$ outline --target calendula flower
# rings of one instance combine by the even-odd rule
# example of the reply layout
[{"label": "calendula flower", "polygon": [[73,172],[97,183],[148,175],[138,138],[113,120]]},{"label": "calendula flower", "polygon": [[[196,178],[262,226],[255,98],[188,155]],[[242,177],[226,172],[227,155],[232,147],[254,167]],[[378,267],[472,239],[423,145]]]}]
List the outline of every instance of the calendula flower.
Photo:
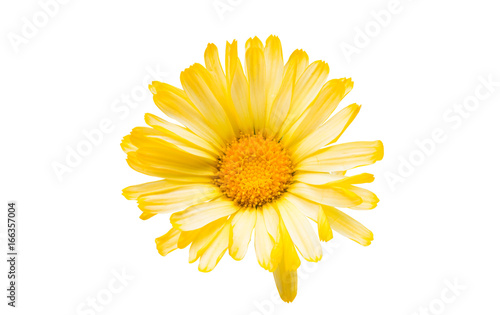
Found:
[{"label": "calendula flower", "polygon": [[196,63],[182,72],[180,78],[183,90],[157,81],[149,86],[155,103],[166,115],[183,125],[175,124],[151,114],[146,114],[145,119],[149,127],[137,127],[123,139],[122,148],[127,154],[127,162],[133,170],[162,179],[123,189],[126,199],[136,200],[142,212],[140,218],[146,220],[158,214],[170,214],[171,230],[155,240],[160,255],[189,246],[189,262],[199,261],[198,270],[205,272],[213,270],[226,251],[236,260],[243,259],[253,235],[257,261],[264,269],[272,272],[281,297],[286,302],[294,301],[297,291],[297,270],[301,263],[298,253],[307,261],[316,262],[322,258],[321,241],[328,241],[333,238],[332,229],[366,247],[374,239],[371,231],[337,208],[365,210],[374,208],[379,200],[373,193],[356,185],[372,182],[375,178],[370,174],[346,175],[347,170],[379,161],[383,156],[383,145],[379,140],[336,144],[339,138],[360,111],[360,105],[349,105],[330,117],[340,102],[353,87],[351,79],[333,79],[326,82],[330,67],[323,61],[309,62],[308,54],[296,49],[284,64],[280,39],[271,35],[264,45],[256,36],[246,41],[244,67],[238,56],[236,40],[226,45],[225,66],[223,71],[216,46],[210,43],[205,52],[205,66]]}]

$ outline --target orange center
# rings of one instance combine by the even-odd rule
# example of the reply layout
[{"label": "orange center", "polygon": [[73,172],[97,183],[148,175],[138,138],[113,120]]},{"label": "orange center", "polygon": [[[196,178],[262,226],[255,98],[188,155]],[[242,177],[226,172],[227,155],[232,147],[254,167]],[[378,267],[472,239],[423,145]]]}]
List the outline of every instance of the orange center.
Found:
[{"label": "orange center", "polygon": [[246,207],[250,207],[261,206],[279,197],[287,188],[291,181],[293,173],[292,163],[288,154],[282,146],[276,141],[264,138],[262,135],[243,135],[228,146],[219,159],[218,170],[215,183],[228,198],[233,200],[240,205]]}]

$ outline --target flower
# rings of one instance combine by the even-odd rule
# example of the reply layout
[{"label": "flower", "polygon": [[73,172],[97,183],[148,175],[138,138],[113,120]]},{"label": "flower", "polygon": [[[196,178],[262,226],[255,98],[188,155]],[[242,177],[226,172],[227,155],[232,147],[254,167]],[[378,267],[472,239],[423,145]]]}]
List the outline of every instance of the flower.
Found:
[{"label": "flower", "polygon": [[[175,124],[151,114],[146,114],[145,119],[149,127],[137,127],[121,141],[129,166],[139,172],[163,179],[125,188],[122,193],[127,199],[136,200],[142,213],[139,218],[146,220],[160,213],[169,214],[172,227],[166,234],[155,240],[160,255],[189,246],[189,263],[199,260],[199,270],[205,272],[213,270],[226,251],[236,260],[243,260],[253,234],[257,261],[265,269],[272,272],[281,297],[286,302],[294,301],[297,291],[297,270],[301,263],[298,253],[307,261],[316,262],[323,256],[320,241],[328,241],[333,238],[332,229],[364,246],[370,245],[373,233],[338,208],[361,210],[373,209],[379,201],[375,194],[356,185],[373,182],[375,176],[365,173],[346,177],[346,171],[381,160],[383,156],[382,141],[367,141],[335,144],[359,112],[360,106],[353,103],[329,118],[339,103],[353,87],[352,79],[333,79],[326,82],[329,71],[328,65],[322,61],[309,62],[308,55],[302,50],[295,50],[284,65],[280,40],[275,36],[269,36],[265,45],[256,37],[248,39],[245,46],[245,72],[238,56],[236,40],[226,44],[225,73],[220,62],[217,47],[210,43],[205,52],[205,67],[197,63],[182,72],[180,78],[183,89],[155,81],[149,87],[155,103],[166,115],[183,125]],[[310,219],[317,224],[317,233]]]}]

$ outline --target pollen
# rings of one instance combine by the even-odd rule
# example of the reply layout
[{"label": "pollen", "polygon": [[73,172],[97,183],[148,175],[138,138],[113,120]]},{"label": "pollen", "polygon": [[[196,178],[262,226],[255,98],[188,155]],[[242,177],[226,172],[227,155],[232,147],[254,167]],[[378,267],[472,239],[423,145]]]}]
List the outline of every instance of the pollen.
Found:
[{"label": "pollen", "polygon": [[289,155],[280,143],[272,139],[268,139],[260,135],[243,135],[229,144],[220,157],[217,169],[218,169],[215,180],[215,184],[220,187],[223,194],[241,206],[248,207],[252,207],[261,206],[274,200],[284,193],[290,184],[293,176],[293,171],[292,162]]}]

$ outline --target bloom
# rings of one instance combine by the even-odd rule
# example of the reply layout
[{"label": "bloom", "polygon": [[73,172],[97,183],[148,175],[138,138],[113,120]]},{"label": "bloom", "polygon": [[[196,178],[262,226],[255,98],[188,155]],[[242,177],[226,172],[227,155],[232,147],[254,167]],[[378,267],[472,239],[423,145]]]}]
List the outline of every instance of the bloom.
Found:
[{"label": "bloom", "polygon": [[[379,200],[372,192],[356,185],[374,181],[373,175],[364,173],[346,177],[345,171],[382,160],[383,146],[380,140],[335,144],[359,112],[360,106],[355,103],[344,108],[330,118],[340,102],[354,86],[351,79],[333,79],[326,82],[329,71],[328,65],[322,61],[309,62],[308,56],[303,50],[295,50],[284,64],[280,39],[271,35],[264,45],[257,37],[251,38],[245,44],[245,72],[238,56],[236,40],[226,45],[225,72],[220,63],[217,47],[210,43],[205,52],[205,66],[195,64],[183,71],[180,77],[183,90],[158,81],[149,85],[155,104],[168,116],[183,125],[174,124],[152,114],[146,114],[145,119],[149,127],[137,127],[122,140],[122,148],[127,154],[127,162],[133,170],[162,179],[125,188],[122,193],[127,199],[136,200],[142,213],[140,218],[146,220],[160,213],[170,214],[171,230],[155,240],[160,255],[189,246],[189,262],[199,261],[199,270],[205,272],[213,270],[226,251],[236,260],[243,260],[253,234],[256,257],[261,267],[272,272],[281,297],[286,302],[292,302],[297,292],[297,270],[301,263],[298,253],[307,261],[317,262],[323,256],[320,241],[327,241],[333,238],[332,229],[364,246],[371,244],[373,236],[369,230],[337,208],[360,210],[374,209]],[[317,224],[317,234],[312,223]]]}]

